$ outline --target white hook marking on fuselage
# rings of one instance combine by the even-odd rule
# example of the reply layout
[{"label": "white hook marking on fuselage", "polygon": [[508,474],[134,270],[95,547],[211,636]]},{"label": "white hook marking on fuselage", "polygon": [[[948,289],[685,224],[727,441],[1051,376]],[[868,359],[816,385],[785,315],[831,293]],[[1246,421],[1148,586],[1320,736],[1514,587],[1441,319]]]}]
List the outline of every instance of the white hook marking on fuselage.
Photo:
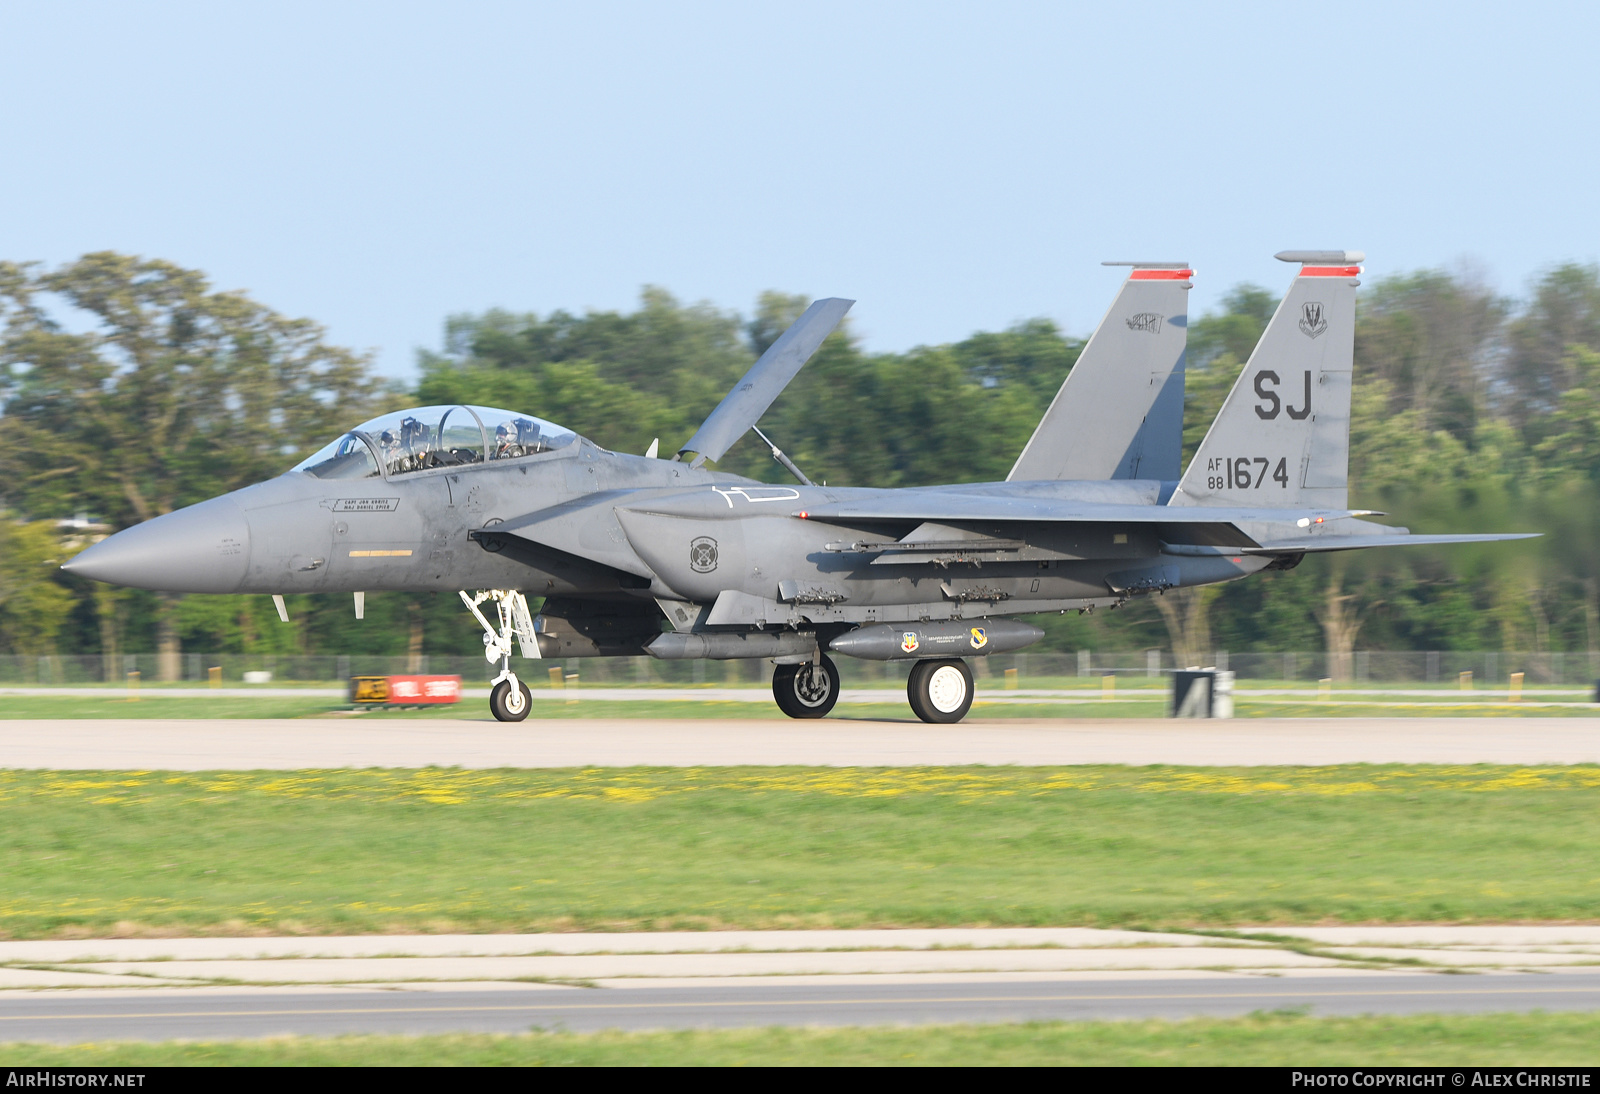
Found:
[{"label": "white hook marking on fuselage", "polygon": [[799,500],[800,496],[797,490],[785,487],[743,487],[723,488],[712,486],[713,490],[725,498],[729,507],[734,508],[733,495],[740,495],[748,502],[753,503]]}]

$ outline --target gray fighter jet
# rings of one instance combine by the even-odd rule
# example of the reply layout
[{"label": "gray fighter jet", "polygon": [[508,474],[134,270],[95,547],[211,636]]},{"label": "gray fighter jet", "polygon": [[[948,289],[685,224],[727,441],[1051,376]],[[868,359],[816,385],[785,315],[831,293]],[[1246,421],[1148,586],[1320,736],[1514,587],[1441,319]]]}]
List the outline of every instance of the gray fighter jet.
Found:
[{"label": "gray fighter jet", "polygon": [[[526,658],[649,655],[663,659],[770,658],[776,704],[793,718],[824,717],[838,698],[841,677],[828,651],[871,660],[912,660],[907,697],[924,722],[956,722],[969,711],[975,689],[965,657],[1022,649],[1044,632],[1011,616],[1117,606],[1131,598],[1296,566],[1308,552],[1525,538],[1506,534],[1420,536],[1358,519],[1369,512],[1347,508],[1347,467],[1356,288],[1360,253],[1285,251],[1276,257],[1302,267],[1186,472],[1178,479],[1187,269],[1177,264],[1139,263],[1005,482],[888,490],[816,486],[769,440],[796,485],[774,485],[707,469],[750,429],[848,311],[850,300],[819,299],[755,364],[671,461],[612,452],[534,415],[477,406],[417,407],[366,422],[277,478],[134,526],[81,553],[64,568],[97,580],[161,591],[272,594],[284,619],[284,593],[351,592],[360,617],[365,590],[456,590],[483,628],[486,659],[499,664],[490,707],[499,720],[525,719],[531,696],[512,668],[515,648]],[[526,597],[545,598],[535,618]]]}]

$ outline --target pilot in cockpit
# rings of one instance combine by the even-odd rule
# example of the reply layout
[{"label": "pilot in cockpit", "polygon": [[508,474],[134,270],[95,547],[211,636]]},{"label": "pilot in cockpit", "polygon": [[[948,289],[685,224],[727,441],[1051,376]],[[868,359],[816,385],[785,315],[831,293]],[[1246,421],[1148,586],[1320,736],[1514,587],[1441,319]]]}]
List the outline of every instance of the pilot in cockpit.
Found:
[{"label": "pilot in cockpit", "polygon": [[542,451],[539,426],[526,418],[518,418],[502,422],[495,430],[495,444],[494,459],[506,459],[531,454]]},{"label": "pilot in cockpit", "polygon": [[393,430],[384,430],[378,438],[384,461],[391,473],[401,473],[426,468],[428,428],[415,418],[407,417],[401,422],[397,433]]}]

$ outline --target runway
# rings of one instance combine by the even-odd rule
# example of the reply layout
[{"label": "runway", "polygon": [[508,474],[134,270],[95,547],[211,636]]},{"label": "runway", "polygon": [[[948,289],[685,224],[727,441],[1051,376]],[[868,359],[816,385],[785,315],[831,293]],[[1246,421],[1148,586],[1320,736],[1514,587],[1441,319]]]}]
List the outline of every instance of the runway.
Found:
[{"label": "runway", "polygon": [[504,724],[485,719],[387,719],[373,715],[339,719],[0,720],[0,768],[147,770],[285,769],[384,766],[500,767],[794,765],[821,766],[1155,764],[1238,766],[1359,763],[1600,763],[1600,720],[1592,718],[1312,718],[1179,721],[1164,719],[1077,719],[969,721],[954,726],[834,717],[818,721],[651,719],[554,720]]},{"label": "runway", "polygon": [[793,1025],[857,1025],[1237,1016],[1260,1010],[1307,1007],[1312,1015],[1338,1015],[1600,1009],[1600,973],[1585,971],[1554,974],[1498,974],[1479,977],[1370,973],[1268,979],[1210,976],[1150,979],[993,979],[982,977],[924,983],[777,983],[608,988],[514,985],[418,991],[325,990],[140,992],[0,995],[0,1041],[81,1041],[245,1038],[289,1034],[328,1036],[355,1033],[519,1032],[537,1028],[583,1031]]}]

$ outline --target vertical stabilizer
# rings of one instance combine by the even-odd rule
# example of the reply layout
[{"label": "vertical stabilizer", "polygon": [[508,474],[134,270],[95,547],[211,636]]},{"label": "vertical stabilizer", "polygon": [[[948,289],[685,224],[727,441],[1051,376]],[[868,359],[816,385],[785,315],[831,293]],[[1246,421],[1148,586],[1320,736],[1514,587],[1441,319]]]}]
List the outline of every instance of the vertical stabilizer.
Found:
[{"label": "vertical stabilizer", "polygon": [[1187,296],[1193,273],[1186,263],[1117,263],[1134,267],[1113,304],[1090,339],[1010,473],[1007,481],[1142,479],[1176,480],[1180,472]]},{"label": "vertical stabilizer", "polygon": [[1284,251],[1275,257],[1302,266],[1196,453],[1169,505],[1346,509],[1356,287],[1364,255],[1358,252]]}]

